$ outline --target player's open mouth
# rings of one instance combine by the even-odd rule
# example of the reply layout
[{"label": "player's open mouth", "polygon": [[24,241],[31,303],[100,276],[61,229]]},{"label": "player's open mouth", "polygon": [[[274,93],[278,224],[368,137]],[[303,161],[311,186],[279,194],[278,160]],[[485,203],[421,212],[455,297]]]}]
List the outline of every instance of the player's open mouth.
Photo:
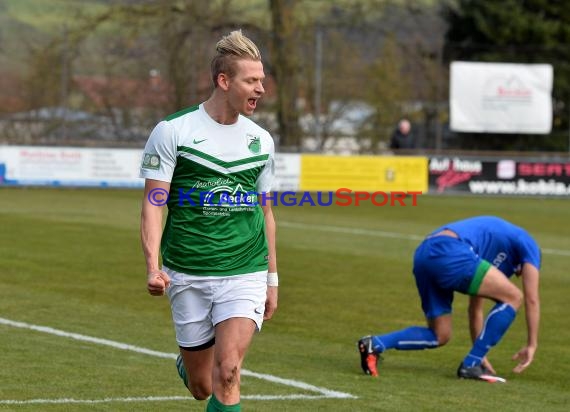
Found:
[{"label": "player's open mouth", "polygon": [[253,98],[249,98],[251,99],[248,99],[248,105],[251,107],[249,108],[255,109],[256,107],[257,99]]}]

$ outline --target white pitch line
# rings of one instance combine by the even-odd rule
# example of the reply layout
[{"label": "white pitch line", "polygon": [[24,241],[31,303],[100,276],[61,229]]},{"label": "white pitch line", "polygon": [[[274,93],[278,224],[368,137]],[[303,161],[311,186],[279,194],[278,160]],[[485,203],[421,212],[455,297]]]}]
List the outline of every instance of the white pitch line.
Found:
[{"label": "white pitch line", "polygon": [[[48,399],[9,400],[0,400],[0,405],[19,405],[42,404],[95,404],[121,402],[123,403],[134,402],[152,402],[175,401],[195,401],[191,396],[149,396],[147,397],[134,397],[114,398],[92,399],[78,399],[70,398]],[[324,399],[331,398],[327,396],[294,394],[292,395],[245,395],[241,396],[241,400],[303,400]]]},{"label": "white pitch line", "polygon": [[311,229],[329,232],[357,235],[365,235],[369,236],[393,238],[412,240],[421,240],[426,237],[412,234],[408,235],[400,233],[366,229],[362,229],[346,227],[323,225],[318,225],[283,221],[278,222],[279,227],[280,226],[298,229]]},{"label": "white pitch line", "polygon": [[554,255],[569,256],[570,258],[570,251],[568,251],[553,249],[545,248],[547,249],[541,249],[544,254],[550,254]]},{"label": "white pitch line", "polygon": [[[118,349],[126,350],[152,356],[172,359],[176,359],[177,354],[156,351],[136,346],[105,339],[97,338],[80,334],[68,332],[48,327],[30,324],[11,320],[0,317],[0,324],[19,328],[32,330],[45,333],[91,343],[108,346]],[[281,378],[267,374],[262,374],[243,369],[241,372],[242,376],[249,376],[268,381],[319,393],[323,395],[315,398],[336,398],[353,399],[358,398],[353,395],[346,393],[334,391],[324,388],[311,385],[301,381]],[[303,397],[306,395],[294,395]],[[257,399],[265,399],[263,398],[254,398]]]},{"label": "white pitch line", "polygon": [[[280,378],[272,375],[256,373],[249,371],[245,371],[247,372],[246,376],[249,376],[268,381],[310,391],[317,392],[323,394],[327,398],[358,398],[346,393],[334,391],[312,385],[299,381],[288,379]],[[242,369],[242,374],[244,372]]]},{"label": "white pitch line", "polygon": [[[278,222],[278,226],[282,226],[287,228],[300,229],[307,230],[305,229],[310,229],[327,232],[340,233],[355,235],[363,235],[377,237],[393,238],[418,241],[419,240],[423,240],[425,236],[410,234],[405,234],[394,232],[390,232],[378,230],[363,229],[325,225],[319,225],[282,221]],[[570,257],[570,251],[555,249],[545,248],[541,251],[545,254],[557,255]]]},{"label": "white pitch line", "polygon": [[0,318],[0,324],[19,328],[28,329],[54,335],[97,344],[109,346],[118,349],[127,350],[143,354],[164,358],[176,359],[177,355],[175,354],[155,351],[144,348],[109,340],[64,331],[48,327],[35,325],[22,322],[13,321],[5,318]]}]

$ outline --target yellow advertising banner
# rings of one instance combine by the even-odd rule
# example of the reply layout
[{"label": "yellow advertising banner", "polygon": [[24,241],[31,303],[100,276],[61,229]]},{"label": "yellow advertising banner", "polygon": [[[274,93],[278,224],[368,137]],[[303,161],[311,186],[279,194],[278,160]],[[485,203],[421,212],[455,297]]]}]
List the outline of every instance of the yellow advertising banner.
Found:
[{"label": "yellow advertising banner", "polygon": [[428,186],[428,159],[424,157],[392,156],[357,156],[351,157],[343,156],[301,155],[301,166],[300,189],[304,191],[335,191],[340,188],[345,188],[355,191],[366,191],[370,192],[381,191],[420,191],[427,194]]}]

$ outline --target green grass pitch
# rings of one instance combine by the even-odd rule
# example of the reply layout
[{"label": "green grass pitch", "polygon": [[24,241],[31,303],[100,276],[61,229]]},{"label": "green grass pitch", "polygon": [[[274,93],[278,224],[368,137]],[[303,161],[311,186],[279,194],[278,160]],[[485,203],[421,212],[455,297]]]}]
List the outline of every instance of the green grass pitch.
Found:
[{"label": "green grass pitch", "polygon": [[[243,368],[250,372],[241,378],[244,411],[458,411],[546,411],[567,410],[570,399],[570,324],[568,317],[570,286],[570,200],[554,199],[419,196],[417,206],[374,207],[369,202],[357,207],[276,207],[280,292],[279,311],[255,338]],[[172,355],[177,351],[166,298],[154,298],[145,293],[146,278],[138,232],[141,190],[22,189],[4,188],[0,190],[0,319],[0,405],[0,410],[85,411],[204,411],[205,404],[192,400],[177,376]],[[431,351],[387,352],[377,380],[361,374],[355,343],[360,336],[424,323],[411,272],[411,257],[419,238],[444,222],[479,214],[496,214],[530,230],[544,250],[541,283],[542,318],[539,346],[535,361],[523,375],[513,375],[511,357],[527,339],[523,312],[489,357],[495,367],[509,382],[505,385],[456,380],[455,369],[469,347],[465,296],[455,295],[453,340],[445,347]],[[165,358],[52,333],[54,329],[167,354]],[[46,331],[14,326],[11,322],[54,328]],[[353,395],[345,398],[327,397],[336,393]],[[255,374],[271,375],[273,380]]]}]

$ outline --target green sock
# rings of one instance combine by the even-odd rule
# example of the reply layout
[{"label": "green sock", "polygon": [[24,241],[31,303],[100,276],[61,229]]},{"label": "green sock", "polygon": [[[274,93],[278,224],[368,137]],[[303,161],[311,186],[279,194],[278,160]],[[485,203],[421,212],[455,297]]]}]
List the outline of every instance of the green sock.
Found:
[{"label": "green sock", "polygon": [[183,381],[187,389],[188,387],[188,379],[181,355],[178,355],[176,361],[176,365],[178,373],[180,377]]},{"label": "green sock", "polygon": [[206,408],[206,412],[241,412],[241,407],[240,403],[232,405],[224,405],[218,400],[213,393],[209,400]]}]

